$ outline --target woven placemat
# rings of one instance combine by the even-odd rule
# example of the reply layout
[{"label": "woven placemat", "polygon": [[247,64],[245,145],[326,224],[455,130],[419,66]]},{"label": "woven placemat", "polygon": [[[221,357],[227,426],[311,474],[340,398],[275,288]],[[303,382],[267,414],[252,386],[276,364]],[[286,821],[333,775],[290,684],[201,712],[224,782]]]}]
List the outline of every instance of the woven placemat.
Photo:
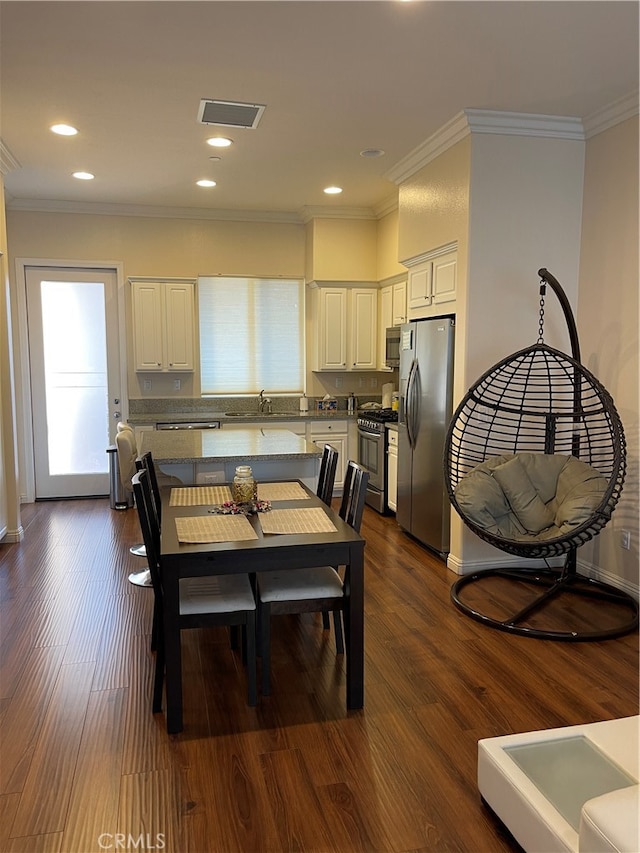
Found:
[{"label": "woven placemat", "polygon": [[240,541],[258,539],[257,535],[250,523],[244,515],[209,515],[193,517],[183,517],[175,519],[178,541],[185,544],[194,544],[220,542]]},{"label": "woven placemat", "polygon": [[275,501],[282,500],[287,500],[310,499],[308,494],[297,482],[285,483],[258,483],[258,498],[261,500]]},{"label": "woven placemat", "polygon": [[217,486],[200,486],[181,488],[172,488],[170,498],[170,506],[203,506],[215,504],[220,504],[231,500],[231,492],[229,486]]},{"label": "woven placemat", "polygon": [[274,510],[259,517],[263,533],[278,534],[298,534],[311,533],[334,532],[336,529],[333,523],[322,509],[318,507],[312,508],[301,508]]}]

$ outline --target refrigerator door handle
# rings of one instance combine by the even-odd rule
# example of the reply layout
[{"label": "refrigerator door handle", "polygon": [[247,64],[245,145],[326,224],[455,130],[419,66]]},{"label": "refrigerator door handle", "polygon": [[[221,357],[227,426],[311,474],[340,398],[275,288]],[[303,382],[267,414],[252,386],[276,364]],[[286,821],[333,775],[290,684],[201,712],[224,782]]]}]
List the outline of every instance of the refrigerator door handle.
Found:
[{"label": "refrigerator door handle", "polygon": [[417,411],[415,395],[416,380],[418,369],[418,362],[415,358],[411,365],[407,382],[406,407],[406,417],[407,435],[411,448],[415,447],[417,432]]}]

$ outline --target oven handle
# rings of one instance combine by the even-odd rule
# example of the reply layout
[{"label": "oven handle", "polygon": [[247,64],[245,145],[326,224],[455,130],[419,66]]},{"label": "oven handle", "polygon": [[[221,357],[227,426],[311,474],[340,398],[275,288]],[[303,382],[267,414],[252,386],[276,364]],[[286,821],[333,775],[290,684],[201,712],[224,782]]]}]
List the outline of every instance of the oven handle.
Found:
[{"label": "oven handle", "polygon": [[358,426],[358,432],[364,435],[370,436],[376,438],[381,437],[382,433],[378,431],[371,431],[361,426]]}]

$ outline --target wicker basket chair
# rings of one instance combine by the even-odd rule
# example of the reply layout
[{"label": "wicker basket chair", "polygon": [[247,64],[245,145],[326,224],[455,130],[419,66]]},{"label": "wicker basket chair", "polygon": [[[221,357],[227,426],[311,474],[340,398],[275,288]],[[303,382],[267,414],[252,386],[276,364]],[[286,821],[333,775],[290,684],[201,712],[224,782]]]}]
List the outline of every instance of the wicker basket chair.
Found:
[{"label": "wicker basket chair", "polygon": [[[450,421],[445,444],[445,481],[450,501],[466,525],[484,541],[514,556],[536,559],[537,567],[493,568],[462,576],[451,588],[451,599],[460,610],[485,625],[525,636],[568,641],[604,639],[629,632],[638,625],[638,602],[613,586],[578,573],[576,549],[597,535],[609,520],[621,494],[626,470],[626,448],[623,426],[611,396],[594,375],[581,364],[578,337],[570,305],[558,281],[545,269],[541,269],[539,339],[534,345],[509,356],[488,370],[468,391]],[[560,594],[572,594],[571,606],[579,613],[582,604],[607,601],[614,611],[600,621],[591,614],[581,627],[549,624],[533,617],[549,612]],[[562,306],[571,338],[572,357],[544,344],[544,303],[547,284],[552,287]],[[505,616],[486,606],[482,611],[476,602],[492,598],[487,583],[496,578],[518,585],[518,605]],[[562,567],[550,567],[547,558],[565,557]]]}]

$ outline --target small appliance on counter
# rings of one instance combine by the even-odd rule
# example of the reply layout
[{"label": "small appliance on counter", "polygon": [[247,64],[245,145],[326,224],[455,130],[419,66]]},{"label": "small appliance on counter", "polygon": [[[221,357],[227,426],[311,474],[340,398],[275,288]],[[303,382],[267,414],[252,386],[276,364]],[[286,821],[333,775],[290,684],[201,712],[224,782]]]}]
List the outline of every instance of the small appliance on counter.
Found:
[{"label": "small appliance on counter", "polygon": [[394,383],[384,383],[382,386],[382,409],[392,409],[392,394],[394,390]]}]

